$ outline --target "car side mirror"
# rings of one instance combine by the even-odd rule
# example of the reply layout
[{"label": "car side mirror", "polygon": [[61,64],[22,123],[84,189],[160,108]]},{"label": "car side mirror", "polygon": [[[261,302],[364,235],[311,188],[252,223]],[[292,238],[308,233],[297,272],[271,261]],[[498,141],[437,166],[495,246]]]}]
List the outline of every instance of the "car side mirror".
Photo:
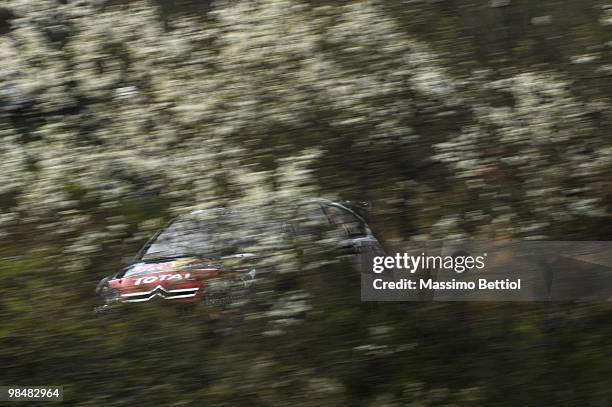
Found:
[{"label": "car side mirror", "polygon": [[358,248],[354,245],[348,244],[340,244],[337,249],[341,255],[355,255],[360,253]]}]

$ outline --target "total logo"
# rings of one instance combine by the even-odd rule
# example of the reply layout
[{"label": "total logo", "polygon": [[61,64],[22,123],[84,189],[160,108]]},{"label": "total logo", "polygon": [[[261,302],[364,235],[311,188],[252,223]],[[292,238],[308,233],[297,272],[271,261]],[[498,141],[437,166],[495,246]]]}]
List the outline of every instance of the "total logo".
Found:
[{"label": "total logo", "polygon": [[157,276],[151,276],[143,277],[135,279],[134,285],[139,285],[143,283],[147,284],[159,281],[174,281],[187,280],[191,279],[190,273],[174,273],[172,274],[165,274]]}]

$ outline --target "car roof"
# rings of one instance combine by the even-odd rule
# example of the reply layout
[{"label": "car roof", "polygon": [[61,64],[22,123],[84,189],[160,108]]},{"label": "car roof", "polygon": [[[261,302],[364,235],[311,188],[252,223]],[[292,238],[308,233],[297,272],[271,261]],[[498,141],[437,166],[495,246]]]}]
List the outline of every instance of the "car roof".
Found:
[{"label": "car roof", "polygon": [[[214,208],[209,208],[193,209],[186,214],[191,215],[206,215],[215,214],[222,215],[236,213],[241,213],[238,211],[224,207],[212,207]],[[329,199],[316,197],[314,198],[308,198],[302,199],[296,202],[297,207],[298,206],[316,203],[320,204],[331,205],[337,205],[346,208],[346,206],[338,202],[333,201]]]}]

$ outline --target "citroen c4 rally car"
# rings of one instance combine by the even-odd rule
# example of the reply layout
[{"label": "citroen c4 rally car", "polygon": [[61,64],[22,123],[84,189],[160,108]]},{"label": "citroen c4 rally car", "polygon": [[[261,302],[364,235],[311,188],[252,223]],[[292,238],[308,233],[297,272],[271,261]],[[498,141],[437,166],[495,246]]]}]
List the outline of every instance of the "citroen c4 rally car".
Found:
[{"label": "citroen c4 rally car", "polygon": [[[231,294],[220,294],[219,285],[241,287],[241,291],[248,291],[256,281],[257,272],[253,265],[256,254],[244,249],[252,246],[252,237],[248,236],[248,227],[236,229],[237,225],[248,223],[248,216],[227,210],[219,209],[194,211],[178,217],[151,238],[136,256],[134,263],[116,273],[101,280],[95,290],[101,305],[96,308],[96,313],[123,304],[158,302],[177,304],[212,304],[231,300]],[[344,253],[352,254],[357,263],[365,264],[372,256],[384,254],[382,247],[362,218],[346,206],[327,200],[318,199],[302,202],[296,206],[296,219],[304,219],[326,224],[337,231],[339,238],[338,245]],[[267,232],[282,235],[289,239],[299,233],[302,227],[299,223],[280,225],[272,219]]]}]

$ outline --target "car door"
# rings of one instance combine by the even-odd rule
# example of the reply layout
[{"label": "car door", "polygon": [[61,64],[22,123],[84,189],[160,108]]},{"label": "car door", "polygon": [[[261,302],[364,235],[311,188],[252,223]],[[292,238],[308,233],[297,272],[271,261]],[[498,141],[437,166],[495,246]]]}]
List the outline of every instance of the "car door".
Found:
[{"label": "car door", "polygon": [[322,208],[327,217],[330,224],[339,229],[343,239],[339,244],[342,250],[355,254],[355,260],[358,271],[367,272],[371,269],[374,256],[380,256],[384,255],[384,251],[381,245],[369,228],[364,220],[352,211],[342,205],[333,203],[323,204]]}]

